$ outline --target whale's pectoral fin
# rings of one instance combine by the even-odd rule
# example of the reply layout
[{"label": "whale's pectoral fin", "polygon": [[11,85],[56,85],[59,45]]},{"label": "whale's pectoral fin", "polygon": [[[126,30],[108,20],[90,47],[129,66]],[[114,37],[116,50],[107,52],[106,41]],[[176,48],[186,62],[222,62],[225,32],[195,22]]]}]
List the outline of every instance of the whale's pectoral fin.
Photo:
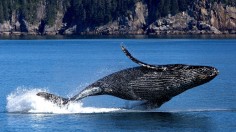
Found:
[{"label": "whale's pectoral fin", "polygon": [[144,110],[148,110],[155,109],[161,107],[161,105],[170,100],[170,98],[162,100],[152,100],[142,101],[135,104],[132,104],[132,105],[127,108],[129,109],[133,109]]},{"label": "whale's pectoral fin", "polygon": [[99,87],[89,86],[88,87],[81,91],[81,92],[70,99],[72,101],[78,101],[86,97],[91,96],[102,95],[103,93],[103,89]]},{"label": "whale's pectoral fin", "polygon": [[161,105],[165,103],[166,102],[158,102],[152,101],[148,101],[143,103],[139,106],[142,106],[143,109],[149,110],[161,107]]},{"label": "whale's pectoral fin", "polygon": [[70,102],[71,101],[67,98],[64,98],[50,93],[44,92],[40,92],[35,95],[42,97],[47,100],[59,106],[60,107],[64,106]]},{"label": "whale's pectoral fin", "polygon": [[162,106],[162,104],[163,104],[169,101],[170,99],[171,101],[171,97],[166,97],[168,98],[164,98],[157,100],[151,100],[146,102],[146,104],[147,108],[151,109],[156,108],[158,108]]}]

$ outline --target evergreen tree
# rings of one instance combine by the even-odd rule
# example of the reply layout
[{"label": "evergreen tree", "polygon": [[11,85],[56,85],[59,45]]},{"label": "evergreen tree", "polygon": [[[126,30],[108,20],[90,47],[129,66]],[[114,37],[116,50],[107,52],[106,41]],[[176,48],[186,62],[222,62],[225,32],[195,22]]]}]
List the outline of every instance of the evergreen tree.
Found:
[{"label": "evergreen tree", "polygon": [[187,10],[188,6],[188,4],[187,0],[178,0],[179,11],[183,11]]},{"label": "evergreen tree", "polygon": [[4,19],[3,12],[3,5],[1,0],[0,3],[0,23],[3,23]]},{"label": "evergreen tree", "polygon": [[112,8],[111,1],[113,0],[106,0],[105,3],[105,10],[104,23],[108,23],[108,22],[112,21]]},{"label": "evergreen tree", "polygon": [[[157,18],[165,16],[165,14],[163,13],[166,7],[165,6],[165,0],[159,0],[157,8],[159,9],[157,9],[158,11],[160,16],[157,17]],[[157,10],[156,13],[157,15]]]},{"label": "evergreen tree", "polygon": [[178,0],[171,0],[171,14],[174,15],[178,13],[179,11]]},{"label": "evergreen tree", "polygon": [[[38,5],[42,4],[46,5],[45,18],[43,18],[44,22],[48,25],[53,25],[56,19],[58,11],[66,11],[62,22],[67,23],[68,27],[75,25],[82,27],[90,26],[94,27],[105,24],[114,20],[121,16],[126,16],[128,12],[133,11],[135,7],[135,3],[139,1],[146,2],[148,9],[148,22],[149,24],[161,17],[166,17],[169,13],[173,15],[181,11],[185,11],[189,8],[187,7],[192,4],[193,0],[0,0],[0,24],[4,21],[11,21],[12,14],[15,13],[19,21],[24,20],[33,24],[38,22],[41,20],[37,20],[37,13]],[[227,5],[236,6],[236,0],[208,0],[208,2],[214,3],[212,2],[222,3]]]},{"label": "evergreen tree", "polygon": [[164,5],[162,9],[163,9],[162,15],[163,17],[168,15],[169,13],[170,15],[170,0],[165,0],[164,3]]},{"label": "evergreen tree", "polygon": [[54,23],[56,19],[57,10],[56,6],[57,8],[57,0],[47,0],[46,3],[46,22],[47,24],[52,26]]},{"label": "evergreen tree", "polygon": [[9,7],[8,9],[9,1],[7,0],[2,0],[3,9],[2,7],[3,11],[4,20],[10,20],[10,15],[11,17],[10,11]]},{"label": "evergreen tree", "polygon": [[160,13],[159,10],[160,10],[159,6],[160,8],[159,4],[159,0],[146,0],[147,5],[148,9],[148,14],[149,18],[148,16],[148,22],[149,24],[156,20],[156,19],[160,17]]}]

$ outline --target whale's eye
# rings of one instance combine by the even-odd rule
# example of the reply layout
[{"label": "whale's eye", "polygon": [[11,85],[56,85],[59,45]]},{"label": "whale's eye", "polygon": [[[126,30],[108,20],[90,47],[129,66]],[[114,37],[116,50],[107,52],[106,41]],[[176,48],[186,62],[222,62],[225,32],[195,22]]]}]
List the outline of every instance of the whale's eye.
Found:
[{"label": "whale's eye", "polygon": [[213,68],[207,67],[202,67],[204,68],[199,68],[198,71],[199,74],[209,76],[213,76],[211,75],[215,74],[215,70]]}]

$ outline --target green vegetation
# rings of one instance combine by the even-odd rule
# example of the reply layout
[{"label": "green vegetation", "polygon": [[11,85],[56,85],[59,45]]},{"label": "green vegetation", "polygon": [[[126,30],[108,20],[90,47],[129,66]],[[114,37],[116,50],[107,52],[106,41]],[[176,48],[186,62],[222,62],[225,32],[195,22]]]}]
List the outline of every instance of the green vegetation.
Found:
[{"label": "green vegetation", "polygon": [[221,3],[228,5],[235,6],[236,6],[236,0],[207,0],[212,3],[214,2]]},{"label": "green vegetation", "polygon": [[[22,21],[23,19],[32,24],[37,23],[41,20],[37,20],[38,13],[42,13],[43,15],[43,12],[41,12],[45,6],[45,16],[44,18],[48,25],[53,25],[56,18],[56,15],[58,10],[62,10],[67,8],[68,4],[66,4],[69,0],[25,0],[1,0],[0,3],[0,22],[7,21],[13,21],[11,20],[16,18],[10,18],[15,15],[19,21]],[[39,6],[42,6],[40,10]]]},{"label": "green vegetation", "polygon": [[[65,13],[63,21],[69,26],[73,25],[77,25],[81,27],[92,27],[105,24],[111,21],[116,19],[120,16],[127,16],[127,14],[131,14],[134,8],[135,3],[139,1],[145,2],[148,6],[149,22],[152,22],[158,18],[163,17],[169,14],[173,15],[179,12],[187,10],[189,6],[194,0],[0,0],[0,24],[4,21],[12,21],[14,15],[20,21],[25,20],[32,24],[38,23],[43,20],[47,25],[53,25],[56,19],[58,11]],[[231,5],[236,6],[236,0],[207,0],[213,2],[223,3]],[[37,13],[43,13],[43,18],[38,19],[40,15]]]},{"label": "green vegetation", "polygon": [[46,15],[45,20],[47,24],[52,25],[53,25],[55,20],[56,20],[57,6],[57,0],[47,0],[46,3]]},{"label": "green vegetation", "polygon": [[139,0],[71,0],[71,2],[70,6],[65,14],[65,16],[63,20],[69,26],[76,24],[81,27],[85,27],[87,26],[91,27],[99,25],[105,24],[115,19],[119,16],[121,16],[125,15],[129,11],[133,10],[134,6],[134,4]]},{"label": "green vegetation", "polygon": [[2,23],[4,19],[4,17],[3,14],[4,16],[3,9],[2,2],[0,0],[0,23]]},{"label": "green vegetation", "polygon": [[189,4],[190,5],[192,1],[193,0],[146,0],[148,6],[149,12],[149,24],[158,18],[168,16],[166,15],[171,14],[173,15],[179,12],[187,10]]}]

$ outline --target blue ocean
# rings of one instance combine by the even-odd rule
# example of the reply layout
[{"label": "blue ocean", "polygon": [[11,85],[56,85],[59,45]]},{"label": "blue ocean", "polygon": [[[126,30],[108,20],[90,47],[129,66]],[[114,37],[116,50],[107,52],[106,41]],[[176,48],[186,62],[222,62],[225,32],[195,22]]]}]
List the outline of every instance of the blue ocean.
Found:
[{"label": "blue ocean", "polygon": [[[43,131],[68,131],[87,131],[91,132],[104,131],[193,131],[236,131],[236,61],[236,39],[67,39],[61,40],[0,40],[0,130],[12,132]],[[138,101],[129,101],[107,95],[88,97],[79,102],[72,103],[66,108],[57,106],[36,95],[39,92],[43,91],[48,92],[64,97],[71,97],[79,92],[88,85],[105,76],[123,69],[138,66],[128,59],[121,50],[120,45],[124,45],[134,56],[144,62],[152,64],[185,64],[214,66],[221,72],[218,76],[210,82],[187,91],[173,98],[159,108],[150,110],[136,109],[129,109]]]}]

